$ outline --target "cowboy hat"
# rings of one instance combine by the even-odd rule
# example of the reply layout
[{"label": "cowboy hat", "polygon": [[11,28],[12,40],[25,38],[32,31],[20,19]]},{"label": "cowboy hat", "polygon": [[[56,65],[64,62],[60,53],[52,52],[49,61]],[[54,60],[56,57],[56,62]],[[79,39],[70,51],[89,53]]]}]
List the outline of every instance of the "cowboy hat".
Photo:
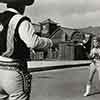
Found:
[{"label": "cowboy hat", "polygon": [[8,3],[6,4],[12,3],[16,3],[23,4],[29,6],[27,5],[32,5],[34,2],[34,0],[0,0],[1,3]]}]

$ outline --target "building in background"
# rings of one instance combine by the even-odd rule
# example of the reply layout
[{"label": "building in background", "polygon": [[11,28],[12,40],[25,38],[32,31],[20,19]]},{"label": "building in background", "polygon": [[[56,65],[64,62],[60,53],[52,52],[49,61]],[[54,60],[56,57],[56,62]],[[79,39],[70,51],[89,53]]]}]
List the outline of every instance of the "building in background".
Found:
[{"label": "building in background", "polygon": [[60,26],[57,22],[50,20],[52,19],[48,19],[43,21],[38,24],[33,24],[34,27],[36,31],[36,34],[40,35],[38,36],[46,37],[51,39],[57,43],[55,47],[56,48],[49,48],[47,52],[41,51],[36,51],[36,55],[33,55],[31,52],[31,60],[84,60],[88,59],[88,55],[91,47],[91,42],[92,38],[95,34],[94,31],[86,31],[86,29],[74,29]]}]

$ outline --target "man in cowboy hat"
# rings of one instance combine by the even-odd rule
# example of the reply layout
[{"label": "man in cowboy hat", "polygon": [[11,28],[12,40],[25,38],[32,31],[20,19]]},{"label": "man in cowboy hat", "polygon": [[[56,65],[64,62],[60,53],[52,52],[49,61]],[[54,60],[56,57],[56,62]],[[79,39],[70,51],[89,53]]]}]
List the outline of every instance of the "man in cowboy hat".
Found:
[{"label": "man in cowboy hat", "polygon": [[0,100],[29,100],[30,89],[31,81],[31,76],[28,72],[27,67],[27,61],[29,57],[30,51],[30,47],[32,50],[37,49],[46,49],[50,47],[52,47],[53,44],[51,40],[47,38],[39,37],[39,36],[35,34],[35,30],[32,24],[30,19],[27,17],[22,15],[24,12],[26,6],[30,5],[35,1],[33,0],[0,0],[1,3],[7,3],[7,10],[1,13],[0,14]]}]

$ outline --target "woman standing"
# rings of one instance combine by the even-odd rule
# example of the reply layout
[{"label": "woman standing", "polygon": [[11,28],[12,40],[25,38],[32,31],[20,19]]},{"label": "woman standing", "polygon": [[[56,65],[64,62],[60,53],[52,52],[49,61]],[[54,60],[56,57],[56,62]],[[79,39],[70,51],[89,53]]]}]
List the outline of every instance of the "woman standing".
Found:
[{"label": "woman standing", "polygon": [[86,86],[86,93],[85,91],[84,96],[88,96],[90,94],[91,90],[92,83],[96,70],[98,72],[99,78],[100,80],[100,37],[95,37],[93,40],[93,49],[92,47],[89,57],[90,55],[90,59],[92,59],[92,61],[90,65],[89,77],[88,82]]}]

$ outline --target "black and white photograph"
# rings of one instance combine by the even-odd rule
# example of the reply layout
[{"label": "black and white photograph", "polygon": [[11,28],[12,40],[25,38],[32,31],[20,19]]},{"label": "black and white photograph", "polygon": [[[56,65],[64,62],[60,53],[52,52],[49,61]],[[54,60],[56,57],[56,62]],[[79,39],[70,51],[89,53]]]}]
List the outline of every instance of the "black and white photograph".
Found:
[{"label": "black and white photograph", "polygon": [[0,100],[100,100],[100,0],[0,0]]}]

